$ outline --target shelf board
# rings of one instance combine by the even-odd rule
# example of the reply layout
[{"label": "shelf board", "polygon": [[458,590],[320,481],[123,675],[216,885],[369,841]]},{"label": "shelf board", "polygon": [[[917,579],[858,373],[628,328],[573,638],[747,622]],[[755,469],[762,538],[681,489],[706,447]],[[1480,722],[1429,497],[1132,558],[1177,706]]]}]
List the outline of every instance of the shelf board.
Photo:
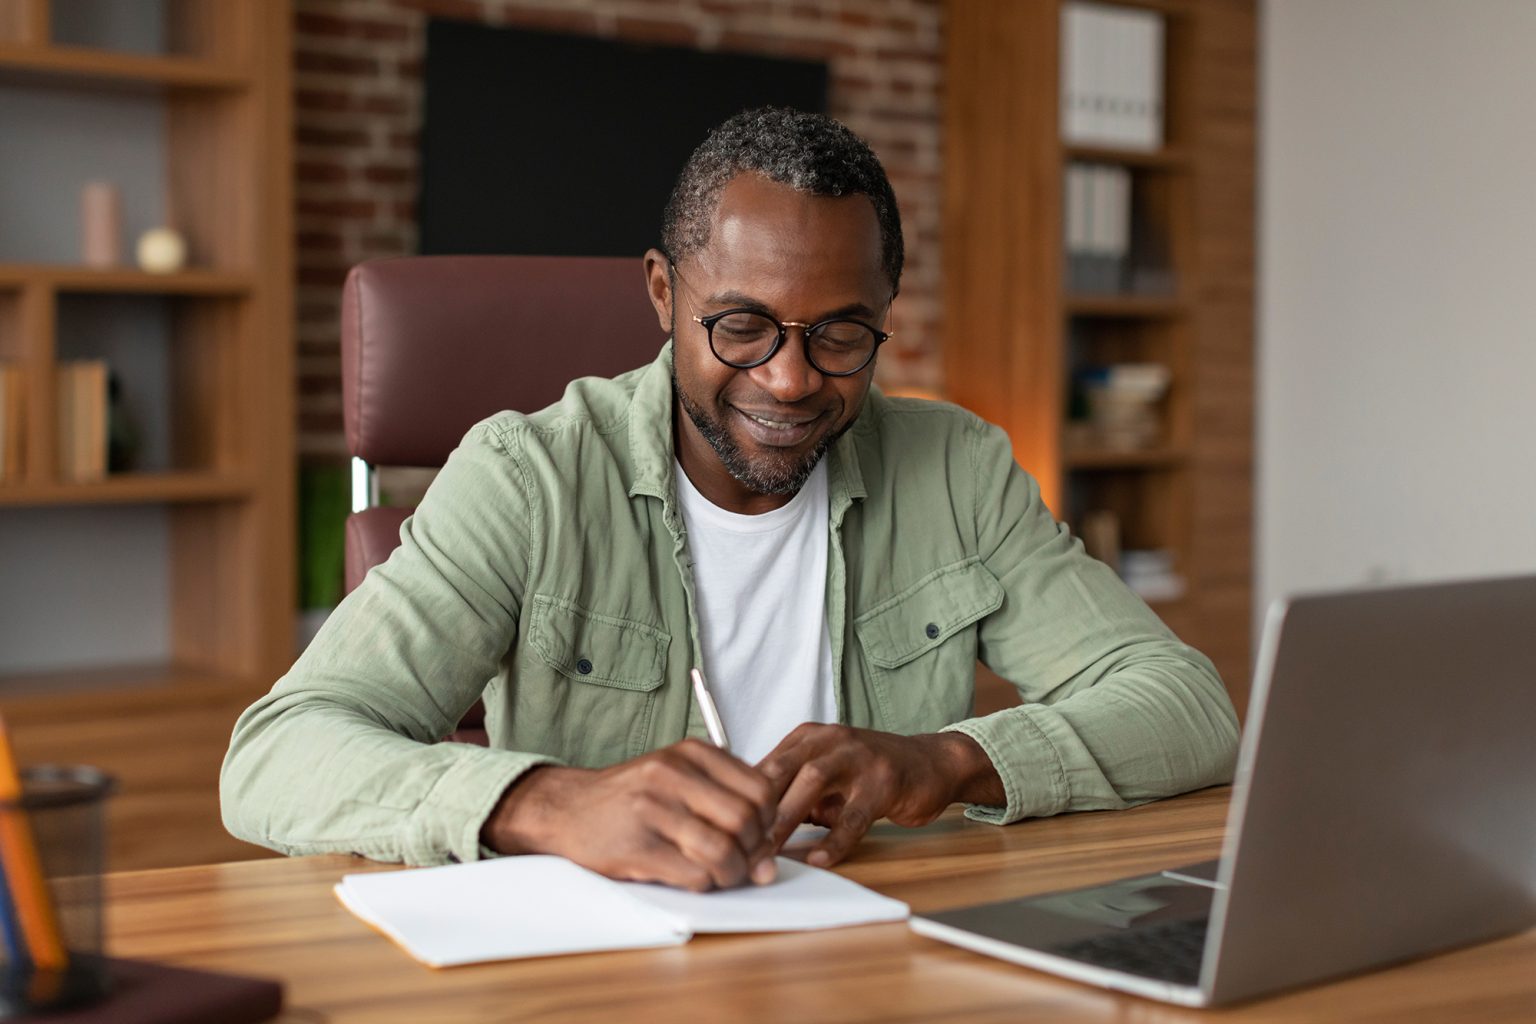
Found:
[{"label": "shelf board", "polygon": [[1091,448],[1066,450],[1063,454],[1063,466],[1069,470],[1100,471],[1171,468],[1181,465],[1187,460],[1187,453],[1180,448],[1163,446],[1143,449],[1109,449]]},{"label": "shelf board", "polygon": [[1085,162],[1115,164],[1136,168],[1176,171],[1189,169],[1192,165],[1189,151],[1174,145],[1153,150],[1138,150],[1099,145],[1065,142],[1063,146],[1064,159],[1069,162]]},{"label": "shelf board", "polygon": [[1106,0],[1111,6],[1128,7],[1143,9],[1167,15],[1182,16],[1192,13],[1191,0]]},{"label": "shelf board", "polygon": [[1077,294],[1066,296],[1063,301],[1063,307],[1066,314],[1072,316],[1111,318],[1139,318],[1154,319],[1178,317],[1187,313],[1191,304],[1181,297],[1125,294]]},{"label": "shelf board", "polygon": [[0,78],[52,82],[63,85],[109,86],[115,88],[237,90],[250,85],[250,75],[216,62],[190,57],[125,53],[88,48],[0,42]]},{"label": "shelf board", "polygon": [[113,474],[100,481],[84,483],[16,483],[0,485],[0,507],[213,502],[245,498],[253,492],[249,480],[242,475],[201,471]]},{"label": "shelf board", "polygon": [[141,663],[0,673],[0,703],[4,703],[7,721],[12,724],[33,719],[48,720],[47,711],[53,700],[89,701],[94,712],[120,711],[148,701],[165,702],[169,696],[181,707],[192,701],[261,693],[269,684],[212,670],[168,662]]},{"label": "shelf board", "polygon": [[81,293],[125,293],[159,295],[212,296],[242,297],[250,293],[254,286],[254,276],[243,272],[191,269],[171,273],[153,274],[130,268],[97,268],[64,264],[30,264],[0,263],[0,288],[13,287],[42,286],[58,292]]}]

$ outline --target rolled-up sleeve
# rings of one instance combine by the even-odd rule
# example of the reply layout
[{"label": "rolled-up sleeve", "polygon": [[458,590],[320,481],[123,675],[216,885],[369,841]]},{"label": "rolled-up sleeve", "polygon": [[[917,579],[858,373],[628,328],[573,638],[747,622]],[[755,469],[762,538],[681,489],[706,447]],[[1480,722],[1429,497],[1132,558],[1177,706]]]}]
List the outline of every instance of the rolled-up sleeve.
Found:
[{"label": "rolled-up sleeve", "polygon": [[985,567],[1004,587],[1003,604],[980,624],[978,651],[981,661],[1015,685],[1024,702],[1019,706],[948,726],[975,739],[992,761],[1004,784],[1006,806],[970,806],[968,816],[998,824],[1065,811],[1118,808],[1231,780],[1239,731],[1232,703],[1210,660],[1178,639],[1111,569],[1093,558],[1043,504],[1037,483],[1013,462],[1007,436],[995,427],[977,426],[969,444],[977,481],[975,512],[979,550]]},{"label": "rolled-up sleeve", "polygon": [[380,860],[425,864],[478,858],[480,827],[508,786],[527,770],[553,757],[437,741],[453,728],[495,674],[516,636],[532,533],[538,529],[537,498],[494,423],[486,422],[468,433],[403,529],[401,546],[342,602],[292,669],[238,719],[220,777],[224,825],[237,837],[290,854],[349,852]]}]

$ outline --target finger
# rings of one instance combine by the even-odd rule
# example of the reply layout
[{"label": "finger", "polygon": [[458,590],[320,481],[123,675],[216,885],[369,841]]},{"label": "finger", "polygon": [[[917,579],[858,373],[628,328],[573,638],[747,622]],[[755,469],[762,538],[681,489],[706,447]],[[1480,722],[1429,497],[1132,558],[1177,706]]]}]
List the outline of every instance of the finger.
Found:
[{"label": "finger", "polygon": [[779,803],[777,817],[773,833],[773,844],[776,849],[782,846],[798,824],[807,819],[814,807],[826,800],[841,798],[839,772],[831,756],[821,756],[807,762],[799,767]]},{"label": "finger", "polygon": [[727,752],[710,744],[695,740],[686,740],[671,748],[680,756],[695,766],[704,777],[728,790],[747,803],[760,824],[760,834],[766,834],[773,821],[778,797],[766,775]]},{"label": "finger", "polygon": [[664,884],[677,888],[698,892],[708,891],[714,885],[713,878],[707,868],[693,861],[665,836],[649,831],[641,849],[629,854],[608,870],[595,868],[603,873],[620,880]]},{"label": "finger", "polygon": [[[644,766],[646,790],[649,796],[663,798],[690,815],[700,819],[732,839],[747,870],[755,870],[754,879],[771,882],[777,873],[771,862],[773,851],[770,831],[763,825],[759,809],[735,791],[725,786],[711,773],[722,770],[732,772],[739,781],[744,773],[749,786],[754,780],[761,793],[766,793],[766,782],[755,770],[717,749],[686,741],[655,754]],[[739,884],[738,876],[723,884]],[[759,867],[765,860],[770,862],[769,867]]]},{"label": "finger", "polygon": [[656,805],[649,819],[652,830],[677,849],[682,856],[705,871],[709,877],[703,888],[730,888],[741,884],[749,875],[750,865],[733,837],[712,826],[684,808],[662,802]]},{"label": "finger", "polygon": [[815,742],[821,727],[816,723],[802,723],[785,736],[773,750],[757,763],[757,768],[768,780],[773,789],[772,797],[775,802],[781,802],[785,791],[792,781],[799,769],[821,746]]},{"label": "finger", "polygon": [[854,797],[847,802],[827,835],[810,850],[806,861],[814,866],[827,867],[840,862],[848,855],[873,824],[876,814],[866,798]]}]

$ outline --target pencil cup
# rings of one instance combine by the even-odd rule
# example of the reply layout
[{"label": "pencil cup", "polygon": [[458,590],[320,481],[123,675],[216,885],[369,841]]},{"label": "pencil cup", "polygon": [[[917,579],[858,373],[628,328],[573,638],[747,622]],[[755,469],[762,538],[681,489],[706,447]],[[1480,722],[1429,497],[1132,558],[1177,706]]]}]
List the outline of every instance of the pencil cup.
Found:
[{"label": "pencil cup", "polygon": [[0,898],[0,951],[4,956],[0,987],[0,1019],[41,1009],[86,1004],[107,994],[107,977],[103,955],[102,878],[105,850],[105,800],[115,786],[112,778],[92,768],[75,766],[38,766],[21,771],[21,800],[0,801],[0,862],[4,862]]}]

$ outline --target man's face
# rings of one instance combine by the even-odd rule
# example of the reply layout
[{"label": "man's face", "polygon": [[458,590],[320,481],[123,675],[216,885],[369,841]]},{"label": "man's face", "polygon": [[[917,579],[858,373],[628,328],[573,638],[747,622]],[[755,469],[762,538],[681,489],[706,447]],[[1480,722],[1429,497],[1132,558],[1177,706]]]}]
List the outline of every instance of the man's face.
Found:
[{"label": "man's face", "polygon": [[767,363],[747,370],[724,365],[712,353],[705,328],[692,318],[744,306],[780,319],[812,324],[836,316],[852,317],[882,328],[892,291],[881,264],[879,227],[872,204],[862,195],[835,198],[807,195],[754,174],[743,174],[723,187],[707,245],[678,263],[673,292],[664,257],[654,250],[646,258],[653,302],[674,337],[675,384],[681,408],[675,424],[679,461],[696,487],[716,504],[740,512],[761,512],[784,504],[799,488],[829,446],[856,418],[873,376],[873,363],[850,377],[827,376],[808,363],[800,329],[791,327],[785,343]]}]

